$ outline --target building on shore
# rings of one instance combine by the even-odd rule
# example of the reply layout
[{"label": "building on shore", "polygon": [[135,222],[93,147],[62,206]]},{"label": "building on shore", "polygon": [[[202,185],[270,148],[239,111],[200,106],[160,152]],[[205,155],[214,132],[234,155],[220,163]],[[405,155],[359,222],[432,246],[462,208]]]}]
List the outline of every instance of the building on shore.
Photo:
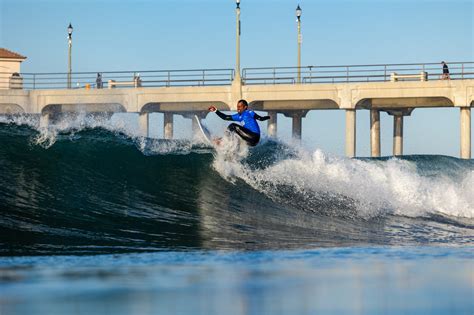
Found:
[{"label": "building on shore", "polygon": [[0,48],[0,89],[22,89],[21,67],[21,63],[27,58],[17,53],[4,48]]}]

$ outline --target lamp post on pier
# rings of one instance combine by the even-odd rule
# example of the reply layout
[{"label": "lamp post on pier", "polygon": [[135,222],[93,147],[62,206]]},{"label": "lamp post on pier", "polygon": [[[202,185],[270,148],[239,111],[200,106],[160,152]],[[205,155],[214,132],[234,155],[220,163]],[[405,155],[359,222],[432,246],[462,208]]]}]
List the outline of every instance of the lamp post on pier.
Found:
[{"label": "lamp post on pier", "polygon": [[299,5],[299,3],[296,9],[297,23],[297,41],[298,45],[297,68],[297,83],[301,83],[301,46],[302,42],[301,29],[301,17],[302,11]]},{"label": "lamp post on pier", "polygon": [[241,79],[240,70],[240,37],[241,33],[240,12],[240,0],[236,0],[236,61],[235,78],[239,83]]},{"label": "lamp post on pier", "polygon": [[71,24],[72,23],[70,23],[67,29],[68,31],[68,68],[67,87],[69,89],[71,89],[71,81],[72,67],[71,63],[72,37],[73,28]]}]

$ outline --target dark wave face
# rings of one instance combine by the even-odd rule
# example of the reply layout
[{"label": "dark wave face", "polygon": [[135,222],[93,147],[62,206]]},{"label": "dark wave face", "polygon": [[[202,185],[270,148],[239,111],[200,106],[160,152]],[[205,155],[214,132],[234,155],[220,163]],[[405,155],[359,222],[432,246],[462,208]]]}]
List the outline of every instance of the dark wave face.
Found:
[{"label": "dark wave face", "polygon": [[329,246],[431,244],[458,245],[474,245],[474,162],[443,156],[412,156],[401,159],[349,159],[330,157],[319,151],[312,153],[270,140],[248,150],[230,145],[216,151],[196,142],[142,139],[99,128],[79,130],[56,134],[53,142],[46,145],[40,141],[43,135],[28,127],[0,123],[0,255],[52,255],[205,249],[284,249]]}]

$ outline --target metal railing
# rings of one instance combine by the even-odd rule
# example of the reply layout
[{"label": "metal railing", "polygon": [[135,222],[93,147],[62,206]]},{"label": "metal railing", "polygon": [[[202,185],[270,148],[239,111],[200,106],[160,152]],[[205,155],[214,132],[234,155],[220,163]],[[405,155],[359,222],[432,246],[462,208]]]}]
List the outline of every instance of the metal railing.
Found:
[{"label": "metal railing", "polygon": [[[108,88],[108,83],[110,79],[117,82],[133,82],[139,76],[140,87],[160,87],[183,86],[199,86],[230,85],[234,77],[234,69],[198,69],[196,70],[169,70],[147,71],[116,71],[100,72],[101,76],[102,88]],[[30,90],[41,89],[66,89],[68,85],[68,73],[21,73],[20,77],[13,78],[10,73],[0,73],[0,89],[17,88],[21,88]],[[96,88],[97,72],[76,72],[71,74],[71,86],[73,89],[82,88]],[[116,88],[120,88],[119,84]]]},{"label": "metal railing", "polygon": [[[249,85],[254,84],[293,84],[297,83],[298,73],[300,68],[301,84],[318,83],[338,83],[361,82],[389,82],[391,73],[396,73],[399,75],[419,74],[426,71],[428,80],[442,80],[442,65],[439,63],[415,63],[411,64],[392,64],[360,65],[324,66],[288,67],[243,68],[242,73],[242,78],[243,84]],[[450,80],[467,79],[474,79],[474,62],[449,62]]]},{"label": "metal railing", "polygon": [[[348,65],[338,66],[275,67],[255,68],[243,68],[242,73],[242,83],[247,85],[258,84],[297,84],[368,82],[383,82],[390,81],[391,73],[397,73],[400,77],[418,74],[425,72],[427,81],[442,80],[442,67],[440,63],[413,63],[407,64]],[[117,83],[113,85],[117,88],[130,88],[138,84],[126,84],[126,82],[135,82],[139,76],[139,87],[211,86],[222,85],[231,85],[235,74],[233,69],[199,69],[195,70],[168,70],[146,71],[116,71],[100,72],[102,76],[102,88],[108,88],[109,79]],[[19,76],[13,76],[9,73],[0,73],[0,89],[25,89],[29,90],[42,89],[66,89],[68,85],[68,73],[23,73]],[[450,80],[474,79],[474,62],[449,62]],[[74,72],[71,78],[71,85],[73,89],[82,88],[96,88],[97,72]],[[301,82],[297,82],[299,72],[301,76]],[[413,78],[404,80],[417,80]]]}]

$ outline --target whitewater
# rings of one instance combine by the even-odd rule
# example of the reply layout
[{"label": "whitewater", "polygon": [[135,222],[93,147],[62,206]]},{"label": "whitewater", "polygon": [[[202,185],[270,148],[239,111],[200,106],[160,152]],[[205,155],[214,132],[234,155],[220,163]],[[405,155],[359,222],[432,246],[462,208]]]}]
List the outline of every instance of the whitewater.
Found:
[{"label": "whitewater", "polygon": [[[151,314],[158,304],[168,313],[278,313],[307,314],[308,310],[323,311],[342,301],[333,314],[351,313],[362,299],[354,297],[355,292],[365,292],[363,313],[376,314],[393,310],[416,314],[466,314],[472,311],[474,228],[474,161],[435,155],[350,159],[329,154],[320,149],[312,150],[276,139],[266,138],[255,148],[244,147],[235,138],[225,138],[221,147],[213,148],[198,138],[174,140],[145,138],[123,118],[75,113],[62,118],[47,128],[40,128],[38,117],[23,115],[0,118],[0,309],[12,314],[38,313],[43,314],[80,313],[67,303],[54,298],[58,294],[66,301],[90,302],[93,291],[104,299],[93,303],[89,313],[101,313],[104,308],[123,315],[135,307],[142,314]],[[142,291],[151,298],[146,307],[128,296]],[[172,289],[176,298],[188,301],[187,305],[178,305],[161,297]],[[380,287],[389,278],[392,286]],[[216,298],[211,300],[203,291],[212,293]],[[278,305],[280,299],[294,302]],[[406,308],[398,305],[406,300]]]}]

